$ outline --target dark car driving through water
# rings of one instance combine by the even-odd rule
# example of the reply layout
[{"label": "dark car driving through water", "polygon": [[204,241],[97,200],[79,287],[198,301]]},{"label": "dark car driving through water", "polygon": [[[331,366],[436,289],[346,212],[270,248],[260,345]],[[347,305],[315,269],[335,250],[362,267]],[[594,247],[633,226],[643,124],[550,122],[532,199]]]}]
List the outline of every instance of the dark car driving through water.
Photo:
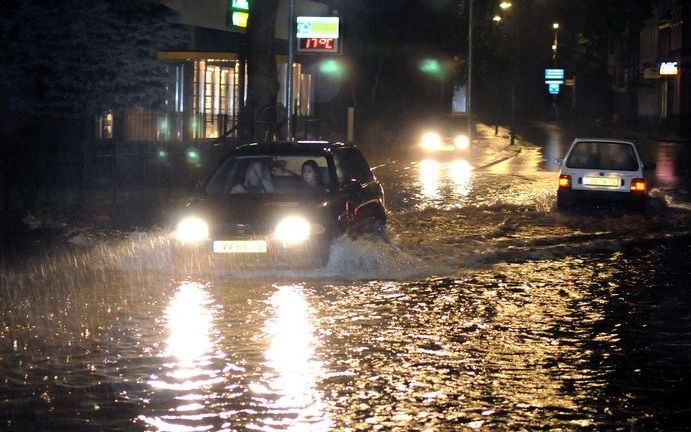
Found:
[{"label": "dark car driving through water", "polygon": [[321,141],[306,142],[279,142],[243,145],[230,152],[202,187],[199,195],[192,200],[177,217],[173,239],[176,260],[197,257],[218,266],[256,264],[264,266],[307,266],[322,265],[327,262],[331,240],[343,234],[354,236],[365,233],[382,234],[386,221],[383,188],[377,180],[360,150],[354,145]]}]

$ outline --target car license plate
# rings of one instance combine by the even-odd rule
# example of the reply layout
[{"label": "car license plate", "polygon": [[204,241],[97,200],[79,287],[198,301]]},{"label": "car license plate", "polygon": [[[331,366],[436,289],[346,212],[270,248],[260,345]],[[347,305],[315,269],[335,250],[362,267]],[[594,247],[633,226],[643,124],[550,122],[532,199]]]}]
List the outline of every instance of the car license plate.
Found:
[{"label": "car license plate", "polygon": [[609,186],[616,187],[620,185],[620,178],[602,177],[584,177],[584,184],[590,186]]},{"label": "car license plate", "polygon": [[213,253],[219,253],[267,253],[267,244],[266,240],[245,240],[243,241],[213,241]]}]

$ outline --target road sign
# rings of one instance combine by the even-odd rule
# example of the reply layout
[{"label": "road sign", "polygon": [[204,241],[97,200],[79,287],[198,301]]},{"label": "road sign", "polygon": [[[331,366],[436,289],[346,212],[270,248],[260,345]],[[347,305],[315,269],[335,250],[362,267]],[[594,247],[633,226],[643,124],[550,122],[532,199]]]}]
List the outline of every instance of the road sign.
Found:
[{"label": "road sign", "polygon": [[297,38],[339,38],[339,17],[321,17],[299,16],[297,18]]},{"label": "road sign", "polygon": [[545,83],[549,85],[557,83],[558,84],[564,84],[564,80],[565,74],[564,69],[545,69]]},{"label": "road sign", "polygon": [[317,17],[299,16],[296,20],[297,30],[296,34],[297,42],[297,51],[303,53],[340,53],[340,33],[339,25],[340,21],[339,17]]},{"label": "road sign", "polygon": [[558,84],[548,84],[548,90],[550,94],[555,95],[559,94],[560,90],[560,85]]}]

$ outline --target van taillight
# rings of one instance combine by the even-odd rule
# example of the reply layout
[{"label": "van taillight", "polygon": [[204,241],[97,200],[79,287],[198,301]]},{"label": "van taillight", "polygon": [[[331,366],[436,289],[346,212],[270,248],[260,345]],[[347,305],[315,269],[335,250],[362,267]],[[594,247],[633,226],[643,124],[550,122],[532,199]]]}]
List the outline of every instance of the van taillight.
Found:
[{"label": "van taillight", "polygon": [[647,188],[646,181],[645,179],[641,178],[634,178],[631,182],[631,189],[630,189],[632,193],[645,193]]},{"label": "van taillight", "polygon": [[560,175],[559,180],[559,189],[570,189],[572,185],[571,180],[571,176],[569,175]]}]

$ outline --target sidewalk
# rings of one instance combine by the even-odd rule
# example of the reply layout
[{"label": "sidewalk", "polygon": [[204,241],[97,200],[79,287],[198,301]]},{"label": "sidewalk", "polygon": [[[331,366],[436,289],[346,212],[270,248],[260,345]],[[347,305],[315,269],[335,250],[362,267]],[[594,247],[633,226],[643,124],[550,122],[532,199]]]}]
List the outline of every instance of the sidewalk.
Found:
[{"label": "sidewalk", "polygon": [[473,140],[473,164],[476,170],[481,170],[516,156],[521,152],[523,146],[522,141],[517,135],[512,146],[510,143],[510,131],[503,127],[499,126],[495,135],[495,127],[482,123],[475,124],[476,135]]}]

